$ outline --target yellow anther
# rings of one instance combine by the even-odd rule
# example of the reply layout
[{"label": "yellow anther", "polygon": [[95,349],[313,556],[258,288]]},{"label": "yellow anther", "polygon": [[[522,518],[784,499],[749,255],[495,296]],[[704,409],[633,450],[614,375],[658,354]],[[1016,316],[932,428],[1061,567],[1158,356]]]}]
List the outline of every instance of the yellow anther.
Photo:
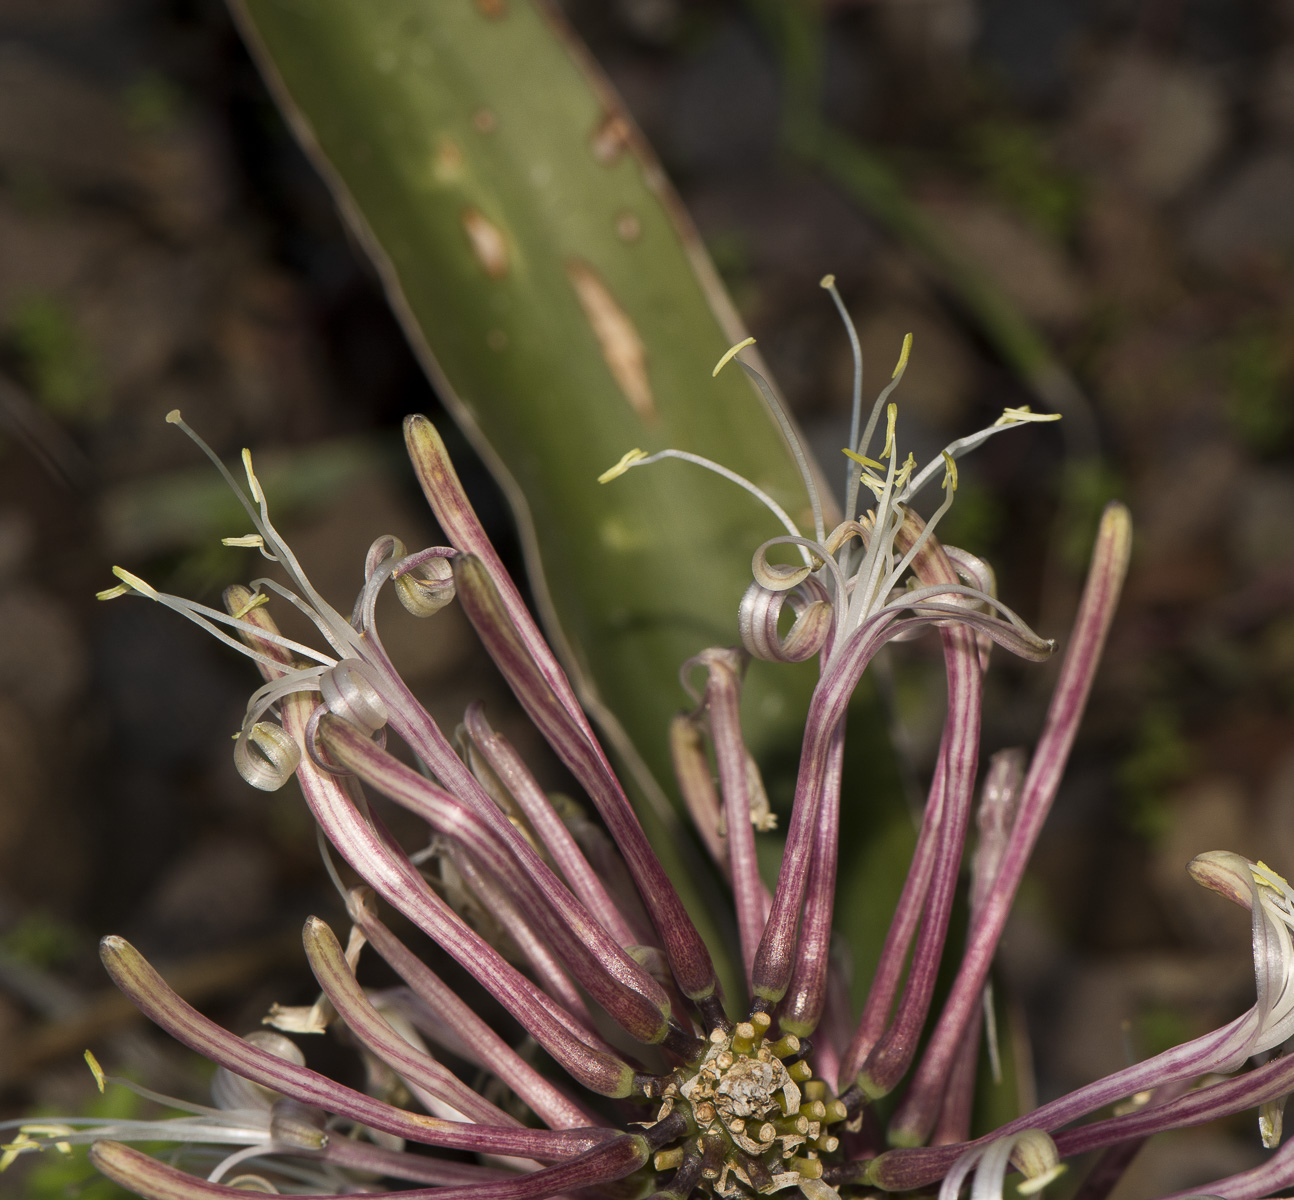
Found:
[{"label": "yellow anther", "polygon": [[160,598],[159,593],[150,585],[139,577],[119,566],[114,566],[112,570],[113,574],[124,582],[129,588],[150,599],[156,600]]},{"label": "yellow anther", "polygon": [[[1291,890],[1289,883],[1280,875],[1260,860],[1255,865],[1255,879],[1258,884],[1274,889],[1280,888],[1287,891]],[[1258,877],[1257,871],[1262,873],[1269,878]]]},{"label": "yellow anther", "polygon": [[4,1172],[20,1154],[26,1151],[39,1149],[40,1145],[21,1131],[18,1136],[13,1142],[0,1146],[0,1169],[0,1173]]},{"label": "yellow anther", "polygon": [[910,331],[904,337],[899,358],[892,374],[892,379],[897,379],[905,370],[909,359],[912,343],[912,335]]},{"label": "yellow anther", "polygon": [[883,470],[883,464],[860,454],[848,448],[843,448],[843,453],[852,460],[866,467],[876,470]]},{"label": "yellow anther", "polygon": [[241,457],[250,490],[255,501],[259,504],[264,504],[265,498],[263,491],[254,471],[250,449],[244,448],[241,453]]},{"label": "yellow anther", "polygon": [[915,458],[910,452],[908,457],[896,473],[895,480],[895,485],[896,489],[900,489],[904,487],[917,465]]},{"label": "yellow anther", "polygon": [[1005,408],[1002,415],[994,423],[995,427],[1025,422],[1048,422],[1060,420],[1063,415],[1058,413],[1034,413],[1029,406],[1025,406]]},{"label": "yellow anther", "polygon": [[166,415],[165,419],[167,423],[176,424],[180,424],[182,421],[181,411],[177,408],[169,411]]},{"label": "yellow anther", "polygon": [[598,484],[604,484],[622,475],[636,463],[648,457],[643,450],[635,448],[629,451],[611,468],[599,475],[597,480]]},{"label": "yellow anther", "polygon": [[835,286],[835,278],[834,274],[828,273],[821,278],[819,286],[826,290],[832,290]]},{"label": "yellow anther", "polygon": [[240,619],[255,609],[269,603],[269,593],[257,592],[252,594],[248,600],[234,612],[230,615],[236,620]]},{"label": "yellow anther", "polygon": [[952,456],[945,451],[941,452],[945,462],[946,472],[943,483],[942,488],[956,492],[958,484],[958,476],[956,463]]},{"label": "yellow anther", "polygon": [[885,444],[880,456],[882,460],[889,458],[894,451],[897,414],[897,405],[891,402],[887,407],[887,428]]},{"label": "yellow anther", "polygon": [[752,336],[744,339],[728,349],[719,360],[712,372],[712,377],[716,377],[722,368],[747,346],[755,344],[756,339]]},{"label": "yellow anther", "polygon": [[96,592],[96,599],[103,600],[112,600],[128,594],[133,590],[122,583],[113,587]]},{"label": "yellow anther", "polygon": [[226,547],[235,548],[254,548],[259,549],[264,547],[264,541],[260,534],[250,534],[233,537],[226,537],[221,539],[221,544]]},{"label": "yellow anther", "polygon": [[106,1076],[96,1058],[88,1048],[84,1053],[84,1058],[94,1078],[100,1094],[105,1091],[105,1080]]}]

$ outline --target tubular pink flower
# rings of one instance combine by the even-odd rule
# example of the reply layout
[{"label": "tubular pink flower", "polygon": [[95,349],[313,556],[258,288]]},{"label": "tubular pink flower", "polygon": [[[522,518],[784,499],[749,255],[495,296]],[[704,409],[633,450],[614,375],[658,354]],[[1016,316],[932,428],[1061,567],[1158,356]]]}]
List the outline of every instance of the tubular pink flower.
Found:
[{"label": "tubular pink flower", "polygon": [[[965,951],[943,1011],[928,1029],[963,862],[978,765],[983,676],[994,643],[1035,662],[1053,650],[998,599],[989,565],[938,540],[935,530],[957,491],[958,457],[1003,430],[1045,417],[1015,408],[922,467],[897,452],[897,406],[888,400],[907,366],[908,342],[866,422],[855,408],[843,521],[829,531],[808,456],[796,447],[814,516],[810,537],[759,487],[688,451],[631,452],[602,479],[666,458],[714,470],[768,506],[786,532],[756,548],[738,619],[741,649],[706,649],[686,664],[684,684],[698,706],[673,722],[670,745],[684,800],[733,894],[735,928],[751,996],[746,1013],[725,1011],[710,956],[652,848],[570,684],[473,513],[436,432],[423,417],[409,418],[405,435],[421,484],[452,544],[410,553],[392,536],[374,541],[350,617],[316,592],[272,521],[246,451],[247,494],[224,469],[256,531],[233,542],[261,548],[290,578],[227,591],[225,613],[163,594],[126,570],[105,597],[132,592],[168,606],[254,659],[265,681],[250,700],[234,758],[247,781],[270,790],[294,775],[323,837],[363,882],[343,893],[351,926],[346,948],[323,920],[309,919],[302,940],[323,994],[311,1008],[273,1010],[279,1030],[317,1033],[335,1019],[360,1047],[374,1090],[394,1087],[428,1111],[412,1112],[319,1076],[279,1033],[233,1037],[184,1003],[127,942],[105,938],[102,956],[114,980],[149,1018],[218,1065],[217,1103],[169,1121],[26,1124],[0,1153],[0,1169],[24,1151],[101,1137],[92,1157],[110,1178],[158,1200],[239,1195],[275,1182],[308,1196],[346,1194],[367,1171],[427,1186],[385,1195],[452,1200],[542,1200],[555,1196],[749,1199],[786,1190],[814,1200],[940,1185],[941,1200],[998,1198],[1012,1166],[1039,1190],[1068,1155],[1108,1150],[1083,1196],[1099,1197],[1146,1137],[1258,1107],[1265,1144],[1280,1139],[1274,1112],[1294,1086],[1294,1057],[1219,1079],[1294,1035],[1294,889],[1267,866],[1220,852],[1197,857],[1191,874],[1251,912],[1256,1003],[1224,1027],[1050,1101],[974,1141],[966,1141],[991,959],[1077,731],[1126,568],[1131,528],[1121,505],[1107,509],[1061,674],[1027,774],[1016,757],[997,757],[983,790]],[[860,1019],[852,1021],[841,954],[832,955],[846,709],[863,673],[885,645],[935,629],[941,636],[948,709],[910,869]],[[451,741],[401,679],[376,630],[377,596],[388,583],[416,616],[457,600],[527,714],[586,794],[608,833],[567,802],[548,798],[517,752],[474,705]],[[782,663],[819,659],[778,876],[771,892],[760,873],[761,838],[774,822],[741,730],[741,682],[748,655]],[[380,918],[379,899],[407,919],[471,977],[461,996]],[[208,1144],[216,1162],[206,1181],[119,1144],[165,1137]],[[1294,1182],[1288,1150],[1262,1168],[1213,1185],[1234,1200]],[[421,821],[427,848],[407,852],[367,803],[372,788]],[[285,638],[262,606],[273,594],[312,620],[328,649]],[[362,984],[364,952],[378,954],[404,982],[372,993]],[[873,1101],[910,1079],[890,1123],[888,1152]],[[912,513],[913,496],[942,477],[944,496],[928,521]],[[383,1135],[486,1160],[474,1163],[393,1148]],[[1151,1101],[1111,1116],[1098,1111],[1145,1091]],[[386,748],[390,735],[406,743],[416,767]],[[497,1004],[508,1015],[500,1033],[482,1016]],[[686,677],[698,665],[708,672],[701,696]],[[885,416],[883,449],[869,449]],[[864,487],[875,505],[857,512]]]},{"label": "tubular pink flower", "polygon": [[1125,576],[1131,548],[1131,519],[1123,505],[1111,504],[1103,515],[1084,593],[1043,731],[1022,789],[1019,812],[992,887],[983,901],[981,918],[974,929],[951,992],[911,1084],[891,1124],[890,1137],[900,1144],[920,1144],[932,1131],[956,1051],[980,998],[994,953],[1026,865],[1057,790],[1078,727]]},{"label": "tubular pink flower", "polygon": [[752,821],[751,782],[746,750],[741,738],[739,715],[740,690],[739,657],[735,651],[707,651],[693,662],[708,669],[709,676],[704,695],[704,707],[709,716],[724,803],[729,872],[733,891],[742,956],[748,983],[760,934],[768,917],[770,898],[758,872]]},{"label": "tubular pink flower", "polygon": [[424,819],[434,831],[463,845],[507,889],[514,893],[549,943],[573,971],[583,987],[638,1041],[658,1042],[668,1034],[668,999],[660,985],[615,944],[528,845],[529,870],[524,872],[484,826],[453,797],[382,750],[352,726],[329,714],[318,724],[321,743],[335,761],[359,775],[366,782]]}]

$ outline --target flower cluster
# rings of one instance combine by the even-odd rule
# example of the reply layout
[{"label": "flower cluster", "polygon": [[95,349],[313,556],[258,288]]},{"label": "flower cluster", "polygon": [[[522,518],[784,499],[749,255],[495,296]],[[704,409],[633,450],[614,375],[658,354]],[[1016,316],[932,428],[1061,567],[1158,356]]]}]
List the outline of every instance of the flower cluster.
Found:
[{"label": "flower cluster", "polygon": [[[993,1022],[985,997],[993,955],[1073,742],[1127,566],[1131,526],[1122,506],[1107,508],[1043,730],[1031,757],[1009,751],[990,762],[976,800],[983,677],[993,644],[1035,661],[1053,651],[996,597],[992,569],[934,534],[957,489],[957,457],[999,431],[1043,418],[1022,408],[949,447],[928,467],[899,457],[894,391],[909,345],[864,427],[856,398],[842,519],[829,531],[813,474],[794,440],[815,517],[811,536],[754,485],[686,452],[631,453],[602,478],[669,456],[731,477],[769,506],[787,532],[758,548],[739,616],[740,647],[706,650],[684,669],[705,679],[670,733],[678,783],[702,841],[731,887],[746,997],[723,997],[711,956],[650,844],[571,686],[473,512],[436,431],[423,416],[406,421],[406,441],[419,480],[450,545],[411,553],[391,536],[372,544],[363,588],[348,619],[317,593],[273,525],[248,452],[243,455],[248,494],[210,454],[243,502],[255,533],[228,541],[257,547],[290,577],[227,590],[224,613],[161,593],[125,570],[105,597],[134,593],[171,607],[254,659],[266,681],[251,699],[234,757],[249,784],[273,789],[294,776],[325,840],[364,883],[346,890],[346,945],[322,919],[307,921],[303,943],[322,995],[310,1009],[276,1009],[266,1022],[298,1035],[344,1024],[368,1065],[369,1087],[359,1091],[313,1071],[283,1032],[233,1036],[186,1004],[126,940],[104,938],[101,957],[116,984],[155,1023],[218,1065],[215,1104],[167,1121],[26,1123],[4,1154],[89,1141],[99,1170],[139,1195],[164,1200],[283,1191],[321,1196],[376,1191],[382,1178],[419,1186],[383,1195],[461,1200],[540,1200],[552,1196],[744,1197],[790,1190],[816,1200],[918,1189],[952,1200],[973,1176],[973,1197],[1000,1196],[1009,1171],[1021,1173],[1020,1193],[1041,1190],[1074,1154],[1103,1150],[1083,1195],[1103,1197],[1146,1136],[1256,1107],[1267,1146],[1279,1145],[1282,1097],[1294,1087],[1294,1058],[1232,1074],[1294,1033],[1294,891],[1268,867],[1218,852],[1191,864],[1196,879],[1252,911],[1257,1002],[1221,1029],[1093,1083],[970,1141],[978,1046]],[[886,642],[937,631],[947,676],[947,717],[911,865],[861,1016],[848,1013],[830,949],[841,806],[845,708],[865,669]],[[478,706],[447,736],[402,681],[375,628],[375,598],[388,582],[415,616],[458,602],[532,721],[583,789],[601,827],[556,804]],[[747,657],[786,662],[819,659],[780,870],[771,888],[757,867],[756,838],[772,824],[758,771],[743,742],[738,708]],[[510,1017],[509,1034],[493,1026],[387,925],[382,903],[430,938]],[[940,1011],[934,993],[965,863],[972,875],[967,940]],[[1210,1186],[1236,1200],[1294,1184],[1294,1156],[1279,1148],[1262,1168]],[[430,844],[412,850],[399,843],[368,804],[371,788],[425,821]],[[275,593],[315,622],[327,652],[283,636],[264,607]],[[403,985],[372,992],[356,980],[365,946],[385,960]],[[939,479],[946,495],[928,522],[912,511],[912,497]],[[126,1143],[171,1140],[184,1150],[163,1162]],[[419,770],[386,749],[391,732],[411,749]],[[792,564],[769,559],[775,547],[791,547]],[[978,840],[968,852],[968,828],[977,808]],[[884,418],[883,447],[869,453]]]}]

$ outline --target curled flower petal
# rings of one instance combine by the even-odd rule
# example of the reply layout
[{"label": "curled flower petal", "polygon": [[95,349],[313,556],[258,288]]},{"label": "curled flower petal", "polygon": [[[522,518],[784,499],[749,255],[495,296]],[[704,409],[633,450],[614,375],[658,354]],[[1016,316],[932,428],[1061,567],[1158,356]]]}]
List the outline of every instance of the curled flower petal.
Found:
[{"label": "curled flower petal", "polygon": [[964,1154],[954,1165],[941,1184],[938,1200],[956,1200],[967,1177],[974,1171],[970,1200],[1003,1200],[1005,1178],[1009,1168],[1013,1166],[1026,1176],[1017,1189],[1020,1195],[1034,1195],[1064,1172],[1055,1144],[1048,1135],[1040,1130],[1025,1130],[998,1139]]},{"label": "curled flower petal", "polygon": [[234,757],[235,765],[245,782],[263,791],[276,791],[291,779],[301,760],[300,746],[276,722],[258,722],[240,735],[235,745]]},{"label": "curled flower petal", "polygon": [[438,553],[417,562],[419,556],[410,556],[398,564],[392,574],[397,596],[405,610],[418,618],[427,618],[437,613],[454,600],[455,592],[452,569],[448,557]]},{"label": "curled flower petal", "polygon": [[387,723],[389,714],[380,694],[370,678],[370,668],[361,660],[345,659],[321,675],[319,681],[322,698],[329,711],[337,717],[360,729],[367,735],[371,735]]},{"label": "curled flower petal", "polygon": [[[743,647],[753,656],[765,661],[789,663],[806,661],[824,649],[833,627],[833,608],[826,590],[818,580],[810,578],[794,590],[771,590],[756,582],[750,584],[743,596],[738,613],[739,631]],[[788,602],[796,618],[784,637],[778,631],[781,613]]]}]

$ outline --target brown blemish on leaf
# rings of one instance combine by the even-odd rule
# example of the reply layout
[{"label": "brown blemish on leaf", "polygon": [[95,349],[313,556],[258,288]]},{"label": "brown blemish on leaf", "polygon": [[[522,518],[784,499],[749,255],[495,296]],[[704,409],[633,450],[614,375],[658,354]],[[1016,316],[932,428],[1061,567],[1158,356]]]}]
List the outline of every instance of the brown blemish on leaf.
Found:
[{"label": "brown blemish on leaf", "polygon": [[617,113],[607,113],[594,130],[590,142],[590,149],[596,161],[603,166],[610,166],[616,163],[628,147],[631,131],[627,121]]},{"label": "brown blemish on leaf", "polygon": [[603,281],[590,265],[579,259],[570,259],[566,265],[566,272],[597,341],[607,366],[630,406],[641,420],[651,423],[656,417],[655,403],[647,372],[646,349],[633,322],[619,305]]},{"label": "brown blemish on leaf", "polygon": [[622,241],[632,243],[638,240],[642,232],[641,222],[635,213],[629,210],[623,210],[617,215],[615,223],[616,232]]},{"label": "brown blemish on leaf", "polygon": [[477,260],[491,278],[502,278],[508,273],[509,267],[508,249],[502,232],[476,208],[470,207],[463,210],[461,221]]},{"label": "brown blemish on leaf", "polygon": [[496,327],[489,330],[486,335],[486,342],[488,347],[495,352],[501,352],[506,349],[509,341],[508,336],[505,330]]},{"label": "brown blemish on leaf", "polygon": [[484,107],[473,113],[472,122],[477,131],[484,134],[492,133],[497,127],[497,116],[491,109]]},{"label": "brown blemish on leaf", "polygon": [[436,181],[443,184],[454,182],[461,178],[463,166],[463,154],[457,142],[445,135],[439,141],[433,164],[433,174]]},{"label": "brown blemish on leaf", "polygon": [[498,19],[506,15],[507,8],[506,0],[475,0],[477,9],[488,19]]}]

